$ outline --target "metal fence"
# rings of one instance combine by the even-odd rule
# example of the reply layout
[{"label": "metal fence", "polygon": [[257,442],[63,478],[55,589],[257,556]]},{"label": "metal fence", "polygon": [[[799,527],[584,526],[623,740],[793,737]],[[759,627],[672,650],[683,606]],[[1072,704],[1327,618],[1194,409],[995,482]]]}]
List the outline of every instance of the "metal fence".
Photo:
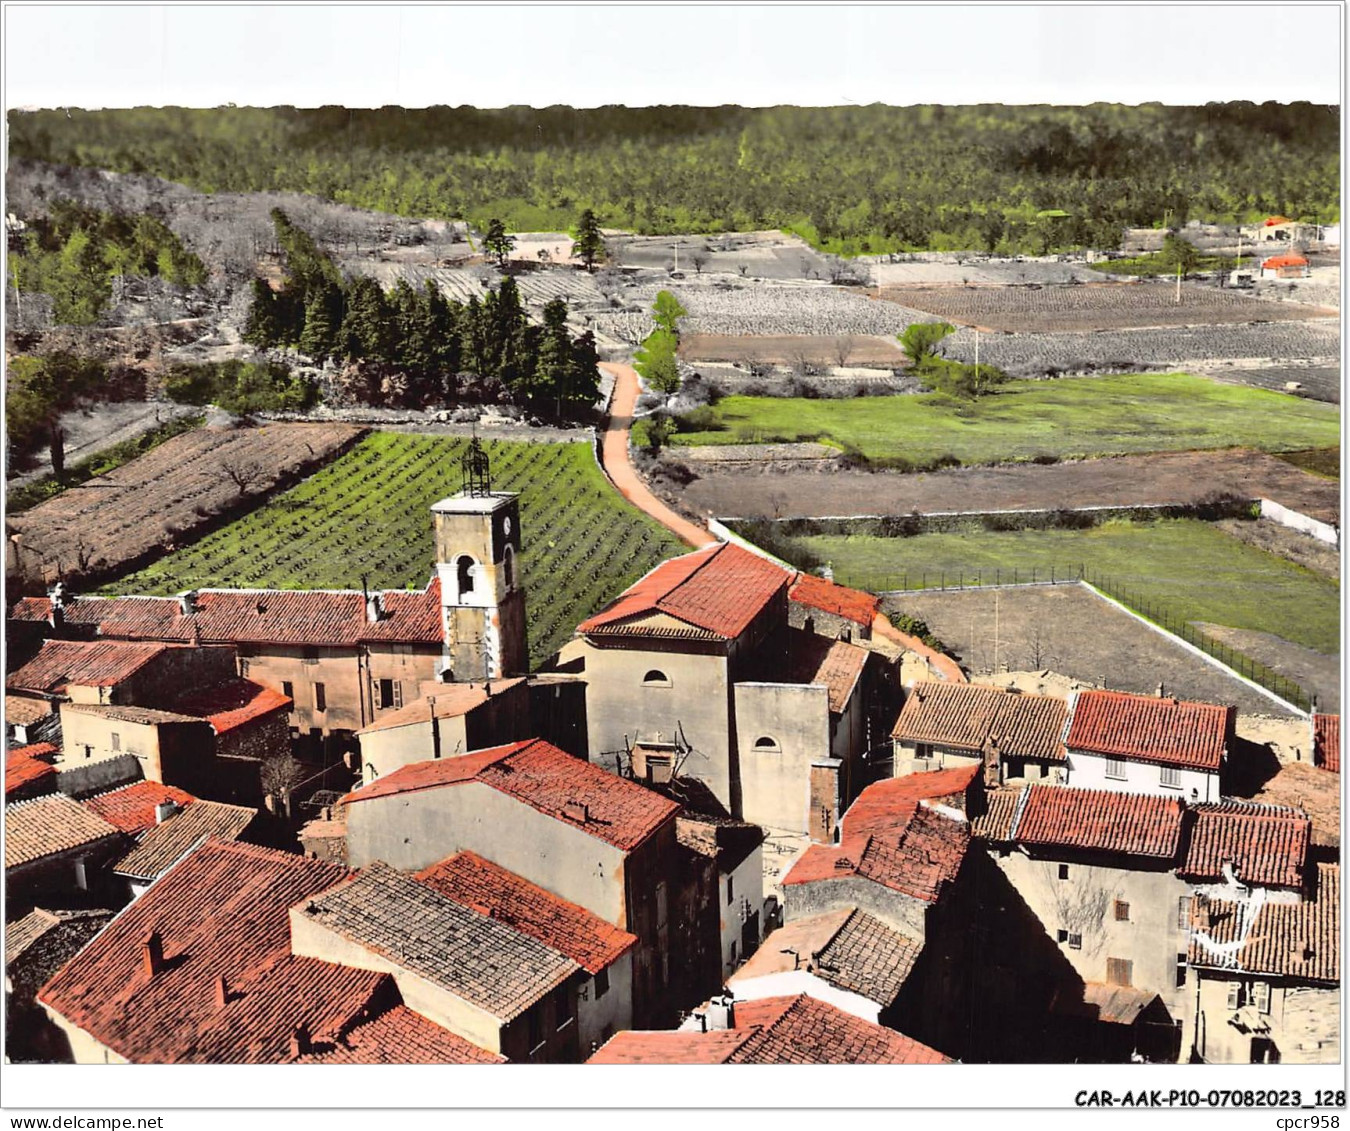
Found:
[{"label": "metal fence", "polygon": [[1197,648],[1240,675],[1303,710],[1311,709],[1311,696],[1302,686],[1228,646],[1206,635],[1127,582],[1079,563],[1075,565],[948,572],[944,570],[908,571],[869,577],[865,587],[878,591],[958,590],[1015,586],[1074,584],[1084,581],[1146,619]]}]

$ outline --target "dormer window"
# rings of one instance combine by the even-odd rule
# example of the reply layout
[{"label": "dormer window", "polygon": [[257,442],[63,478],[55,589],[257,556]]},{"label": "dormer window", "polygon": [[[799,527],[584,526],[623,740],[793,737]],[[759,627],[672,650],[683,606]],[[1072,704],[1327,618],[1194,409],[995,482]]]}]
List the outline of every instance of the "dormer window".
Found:
[{"label": "dormer window", "polygon": [[647,671],[643,678],[643,685],[655,687],[668,687],[672,686],[671,680],[663,671],[656,669],[652,669]]}]

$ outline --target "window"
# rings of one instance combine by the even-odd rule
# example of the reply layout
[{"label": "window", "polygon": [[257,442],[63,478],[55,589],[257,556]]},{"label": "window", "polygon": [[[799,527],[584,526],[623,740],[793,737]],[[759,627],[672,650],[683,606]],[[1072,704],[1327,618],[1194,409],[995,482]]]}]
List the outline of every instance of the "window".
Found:
[{"label": "window", "polygon": [[240,659],[239,664],[239,672],[241,677],[246,678],[249,676],[250,661],[246,659]]},{"label": "window", "polygon": [[1069,933],[1067,939],[1068,944],[1071,949],[1082,949],[1082,937],[1081,933]]},{"label": "window", "polygon": [[1118,958],[1108,958],[1106,966],[1106,982],[1111,985],[1128,986],[1132,985],[1132,961]]},{"label": "window", "polygon": [[1126,768],[1126,764],[1123,760],[1107,758],[1105,761],[1105,777],[1109,779],[1120,780],[1125,780],[1127,776]]},{"label": "window", "polygon": [[505,550],[503,565],[505,584],[508,590],[513,588],[515,583],[515,574],[514,551],[512,547],[508,545]]},{"label": "window", "polygon": [[324,712],[326,709],[326,694],[324,682],[315,682],[313,686],[314,708],[316,712]]},{"label": "window", "polygon": [[282,694],[294,701],[294,690],[293,683],[289,681],[282,681]]},{"label": "window", "polygon": [[1190,926],[1191,908],[1191,897],[1187,896],[1183,896],[1178,898],[1178,904],[1177,927],[1181,930],[1188,930]]},{"label": "window", "polygon": [[776,752],[781,749],[777,740],[770,736],[761,736],[755,740],[754,747],[755,751],[768,752]]},{"label": "window", "polygon": [[1128,902],[1117,899],[1114,902],[1114,919],[1118,922],[1128,922],[1130,919],[1130,906]]},{"label": "window", "polygon": [[387,709],[395,706],[395,682],[391,679],[378,679],[377,684],[377,707],[381,709]]},{"label": "window", "polygon": [[609,974],[607,966],[594,975],[594,996],[597,1001],[609,991]]},{"label": "window", "polygon": [[663,671],[657,669],[653,669],[646,672],[643,678],[643,686],[654,686],[671,687],[671,681]]},{"label": "window", "polygon": [[1226,1006],[1230,1010],[1237,1010],[1243,1002],[1242,983],[1235,981],[1228,982]]},{"label": "window", "polygon": [[734,877],[729,875],[727,878],[727,905],[731,906],[734,899]]},{"label": "window", "polygon": [[729,952],[729,965],[734,969],[737,963],[738,951],[737,943],[733,940],[730,945]]},{"label": "window", "polygon": [[1064,929],[1059,929],[1057,932],[1057,941],[1061,942],[1066,942],[1068,938],[1068,932]]},{"label": "window", "polygon": [[472,592],[474,588],[473,568],[474,564],[473,559],[467,555],[463,555],[457,560],[456,567],[458,591],[461,596]]},{"label": "window", "polygon": [[110,734],[111,748],[112,750],[117,751],[121,749],[121,741],[119,733],[114,732]]},{"label": "window", "polygon": [[1067,880],[1069,877],[1069,866],[1066,864],[1060,864],[1058,867],[1058,878],[1061,880]]},{"label": "window", "polygon": [[1260,1013],[1266,1014],[1270,1013],[1271,995],[1271,987],[1269,982],[1257,981],[1251,984],[1251,997],[1252,1003]]},{"label": "window", "polygon": [[1165,766],[1160,768],[1160,785],[1169,788],[1182,788],[1181,773],[1178,768]]},{"label": "window", "polygon": [[1187,977],[1187,955],[1183,952],[1178,952],[1176,956],[1175,977],[1174,984],[1176,988],[1182,988],[1186,985]]},{"label": "window", "polygon": [[555,1031],[561,1031],[574,1021],[574,1005],[569,986],[565,985],[557,990],[554,995],[554,1013]]}]

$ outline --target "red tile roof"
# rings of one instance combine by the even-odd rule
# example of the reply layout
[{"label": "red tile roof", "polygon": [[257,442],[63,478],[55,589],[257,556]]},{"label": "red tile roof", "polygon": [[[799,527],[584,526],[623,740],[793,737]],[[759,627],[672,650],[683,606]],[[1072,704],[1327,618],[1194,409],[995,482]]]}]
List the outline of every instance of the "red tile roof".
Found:
[{"label": "red tile roof", "polygon": [[192,691],[173,702],[173,711],[204,719],[211,724],[217,734],[224,734],[272,714],[290,711],[293,702],[290,697],[246,679],[237,679],[199,690]]},{"label": "red tile roof", "polygon": [[1307,762],[1292,762],[1284,765],[1273,777],[1263,784],[1254,799],[1259,802],[1298,809],[1308,814],[1312,821],[1312,844],[1321,847],[1340,847],[1340,812],[1341,804],[1339,776],[1319,769]]},{"label": "red tile roof", "polygon": [[337,1041],[326,1043],[293,1061],[299,1064],[490,1064],[506,1063],[506,1058],[477,1046],[414,1012],[405,1005],[399,1005],[349,1031]]},{"label": "red tile roof", "polygon": [[1270,227],[1283,225],[1295,222],[1284,216],[1277,215],[1277,216],[1268,217],[1264,222],[1263,226]]},{"label": "red tile roof", "polygon": [[36,795],[54,787],[57,770],[47,759],[59,752],[58,748],[50,743],[39,743],[13,749],[6,753],[5,770],[5,795],[8,800],[20,794]]},{"label": "red tile roof", "polygon": [[1224,864],[1231,865],[1243,884],[1300,888],[1311,834],[1311,820],[1299,811],[1236,801],[1225,801],[1220,803],[1195,805],[1190,809],[1188,819],[1190,831],[1185,853],[1178,874],[1189,879],[1216,881],[1224,879]]},{"label": "red tile roof", "polygon": [[[566,822],[627,852],[633,849],[679,812],[680,805],[635,783],[619,778],[542,740],[534,739],[463,755],[405,766],[344,797],[344,804],[473,781],[484,783],[555,819]],[[577,815],[584,806],[584,820]]]},{"label": "red tile roof", "polygon": [[1012,833],[1023,797],[1025,787],[1000,787],[985,792],[985,812],[971,822],[971,836],[994,843],[1009,843],[1012,839]]},{"label": "red tile roof", "polygon": [[433,700],[436,719],[452,718],[463,716],[494,698],[525,683],[525,677],[494,679],[488,685],[469,683],[447,683],[436,687],[435,693],[409,703],[399,709],[382,713],[375,722],[357,733],[364,734],[405,726],[431,722]]},{"label": "red tile roof", "polygon": [[[267,643],[352,647],[363,642],[441,644],[443,635],[438,582],[435,577],[423,591],[390,590],[379,593],[386,615],[378,623],[367,620],[365,597],[360,591],[287,590],[199,590],[193,615],[183,615],[178,598],[130,596],[111,598],[77,597],[66,601],[63,611],[66,624],[94,626],[99,636],[124,639],[214,643]],[[50,613],[50,599],[33,597],[20,600],[10,615],[14,620],[45,621]]]},{"label": "red tile roof", "polygon": [[832,640],[815,634],[788,628],[781,637],[783,654],[774,656],[776,667],[771,681],[795,684],[821,685],[827,689],[829,710],[837,715],[844,712],[862,676],[869,653],[865,649],[847,642]]},{"label": "red tile roof", "polygon": [[843,586],[808,573],[798,573],[793,581],[788,594],[790,600],[846,619],[866,627],[871,627],[880,604],[880,598],[873,594]]},{"label": "red tile roof", "polygon": [[52,714],[52,704],[46,700],[29,698],[21,695],[4,695],[4,716],[6,724],[24,726],[33,724]]},{"label": "red tile roof", "polygon": [[945,885],[956,878],[971,840],[968,825],[916,802],[909,817],[891,828],[869,834],[845,834],[838,846],[810,845],[781,881],[785,885],[821,882],[854,877],[867,879],[925,902],[937,901]]},{"label": "red tile roof", "polygon": [[1215,772],[1219,771],[1229,735],[1233,729],[1237,710],[1231,707],[1110,691],[1086,691],[1078,693],[1065,743],[1072,750]]},{"label": "red tile roof", "polygon": [[1064,760],[1062,737],[1068,706],[1067,701],[1051,697],[1014,693],[997,688],[970,684],[931,681],[916,684],[908,696],[891,734],[897,741],[954,748],[975,753],[982,752],[987,743],[993,743],[1001,755],[1053,761]]},{"label": "red tile roof", "polygon": [[1339,715],[1317,714],[1313,720],[1314,744],[1314,763],[1317,767],[1339,774],[1340,750]]},{"label": "red tile roof", "polygon": [[1175,857],[1179,848],[1182,820],[1182,805],[1177,799],[1058,786],[1028,785],[1027,796],[1011,836],[1017,841],[1033,846],[1076,849],[1169,859]]},{"label": "red tile roof", "polygon": [[584,633],[602,631],[637,617],[660,612],[726,640],[736,638],[777,595],[786,589],[792,575],[770,561],[731,543],[723,543],[665,562],[638,581],[601,612],[580,623],[578,631]]},{"label": "red tile roof", "polygon": [[132,643],[117,641],[84,642],[48,639],[43,642],[36,656],[7,677],[6,686],[8,690],[60,694],[70,685],[109,687],[119,685],[166,651],[167,645],[152,643]]},{"label": "red tile roof", "polygon": [[[1192,931],[1188,960],[1194,965],[1324,984],[1340,984],[1339,944],[1342,913],[1339,888],[1339,864],[1322,864],[1317,867],[1317,890],[1314,900],[1296,904],[1266,902],[1248,927],[1241,905],[1228,901],[1196,898],[1192,911]],[[1230,944],[1240,943],[1234,952]]]},{"label": "red tile roof", "polygon": [[865,788],[848,809],[843,819],[843,835],[864,835],[882,831],[908,821],[918,801],[926,799],[941,802],[964,812],[966,791],[980,772],[979,765],[971,765],[936,771],[916,773],[877,782]]},{"label": "red tile roof", "polygon": [[620,1031],[587,1061],[592,1064],[938,1064],[951,1062],[937,1051],[895,1031],[864,1020],[805,994],[734,1002],[732,1028],[707,1032],[687,1031],[663,1032]]},{"label": "red tile roof", "polygon": [[4,865],[6,870],[23,866],[56,854],[106,841],[111,844],[122,835],[117,828],[86,809],[78,802],[59,792],[7,805],[4,816]]},{"label": "red tile roof", "polygon": [[534,938],[575,961],[590,974],[599,973],[636,945],[637,938],[576,904],[570,903],[472,852],[464,851],[416,873],[416,879],[448,898]]},{"label": "red tile roof", "polygon": [[1302,256],[1294,255],[1280,255],[1264,259],[1261,264],[1262,268],[1303,267],[1308,265],[1308,260]]},{"label": "red tile roof", "polygon": [[[391,977],[291,955],[288,908],[338,881],[346,874],[344,868],[316,860],[242,844],[208,842],[178,864],[126,909],[40,991],[39,1000],[117,1054],[135,1063],[231,1062],[274,1063],[295,1059],[288,1046],[297,1026],[304,1025],[315,1041],[333,1040],[356,1023],[379,993],[390,993]],[[149,978],[143,955],[145,939],[159,935],[164,961],[158,973]],[[222,1007],[216,1001],[217,981],[224,976],[229,1000]]]},{"label": "red tile roof", "polygon": [[156,826],[156,806],[162,802],[171,801],[180,807],[186,807],[198,801],[195,796],[179,788],[155,782],[142,780],[123,787],[83,799],[82,804],[93,813],[129,835],[136,836]]}]

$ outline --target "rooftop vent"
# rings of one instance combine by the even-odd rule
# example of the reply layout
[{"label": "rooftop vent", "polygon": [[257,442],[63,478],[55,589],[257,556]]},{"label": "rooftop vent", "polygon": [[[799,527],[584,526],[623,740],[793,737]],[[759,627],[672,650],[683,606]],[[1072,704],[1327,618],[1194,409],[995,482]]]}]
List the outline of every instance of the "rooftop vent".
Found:
[{"label": "rooftop vent", "polygon": [[569,801],[563,805],[563,816],[568,819],[583,824],[587,822],[589,816],[587,804],[573,801]]},{"label": "rooftop vent", "polygon": [[156,931],[146,936],[142,944],[142,955],[143,969],[147,980],[153,980],[163,968],[164,964],[163,942],[160,933]]},{"label": "rooftop vent", "polygon": [[163,823],[179,811],[179,805],[171,799],[166,798],[155,805],[155,814],[156,824],[158,825]]}]

